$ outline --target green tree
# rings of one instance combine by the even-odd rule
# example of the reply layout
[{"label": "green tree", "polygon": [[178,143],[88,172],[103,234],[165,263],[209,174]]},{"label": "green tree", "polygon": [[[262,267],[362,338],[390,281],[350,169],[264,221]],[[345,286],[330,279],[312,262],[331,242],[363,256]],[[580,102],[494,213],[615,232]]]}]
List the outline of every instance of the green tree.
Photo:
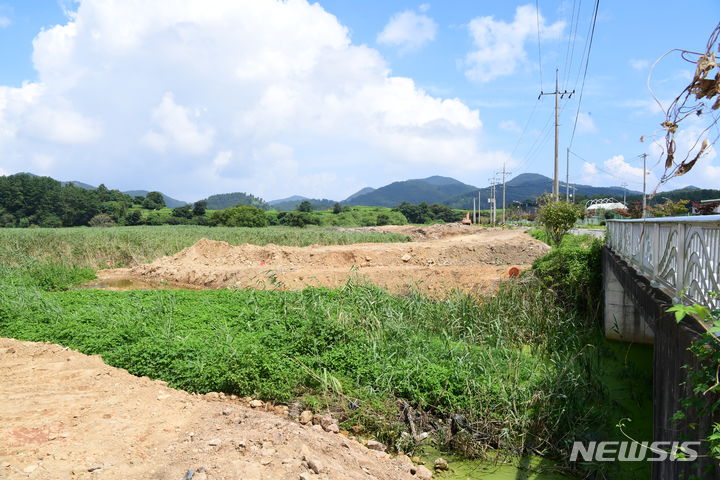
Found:
[{"label": "green tree", "polygon": [[313,207],[311,202],[307,200],[304,200],[298,205],[296,209],[298,212],[302,212],[309,213],[313,211]]},{"label": "green tree", "polygon": [[163,208],[166,206],[164,198],[160,192],[153,191],[148,193],[143,202],[143,207],[147,209],[154,210],[158,210]]},{"label": "green tree", "polygon": [[179,218],[189,219],[193,217],[192,205],[182,205],[184,206],[177,207],[172,210],[172,216]]},{"label": "green tree", "polygon": [[205,200],[194,202],[192,212],[193,216],[201,216],[205,215],[207,208],[207,201]]},{"label": "green tree", "polygon": [[386,214],[379,214],[377,217],[376,225],[378,226],[382,226],[387,225],[390,223],[390,219],[388,215]]},{"label": "green tree", "polygon": [[342,211],[342,205],[341,207],[340,203],[336,202],[333,207],[333,214],[340,214]]},{"label": "green tree", "polygon": [[562,201],[555,201],[546,203],[540,207],[537,221],[542,224],[553,244],[559,245],[562,239],[581,217],[581,210],[579,206]]},{"label": "green tree", "polygon": [[125,219],[126,225],[138,225],[142,224],[142,212],[138,209],[131,209],[128,213]]},{"label": "green tree", "polygon": [[264,210],[252,206],[240,205],[242,206],[231,207],[221,211],[214,212],[209,223],[214,226],[245,227],[265,227],[268,223]]}]

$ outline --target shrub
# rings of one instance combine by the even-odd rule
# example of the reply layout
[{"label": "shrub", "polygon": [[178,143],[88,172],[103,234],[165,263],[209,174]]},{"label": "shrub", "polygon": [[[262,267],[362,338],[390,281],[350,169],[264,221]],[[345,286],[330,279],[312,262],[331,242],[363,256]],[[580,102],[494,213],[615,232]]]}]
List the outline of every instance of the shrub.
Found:
[{"label": "shrub", "polygon": [[562,303],[567,307],[578,311],[591,313],[596,310],[601,298],[601,248],[602,242],[598,239],[588,235],[570,235],[565,238],[560,246],[552,249],[548,254],[537,259],[533,264],[533,270],[536,276],[548,287],[554,291]]},{"label": "shrub", "polygon": [[384,214],[380,214],[377,216],[377,220],[376,222],[377,226],[382,226],[390,224],[390,219],[388,215]]},{"label": "shrub", "polygon": [[581,217],[580,207],[570,203],[560,201],[545,203],[539,210],[538,220],[544,227],[551,241],[555,245],[560,245],[562,239],[565,235]]},{"label": "shrub", "polygon": [[264,227],[268,225],[268,221],[264,211],[260,208],[244,205],[231,207],[221,211],[214,212],[209,223],[214,226],[243,227]]},{"label": "shrub", "polygon": [[103,213],[93,216],[88,223],[92,227],[111,227],[115,225],[115,223],[109,215]]}]

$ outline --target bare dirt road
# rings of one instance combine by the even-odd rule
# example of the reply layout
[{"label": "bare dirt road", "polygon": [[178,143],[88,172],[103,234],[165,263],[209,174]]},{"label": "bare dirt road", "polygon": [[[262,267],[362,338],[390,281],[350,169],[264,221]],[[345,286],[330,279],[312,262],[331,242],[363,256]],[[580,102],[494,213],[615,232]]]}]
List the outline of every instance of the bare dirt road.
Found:
[{"label": "bare dirt road", "polygon": [[103,270],[98,272],[100,284],[111,285],[113,281],[128,280],[170,282],[181,285],[209,288],[272,288],[296,290],[311,286],[337,287],[354,278],[374,284],[394,293],[405,293],[413,288],[430,295],[439,296],[455,289],[470,293],[481,294],[491,290],[499,279],[506,278],[510,267],[528,268],[532,261],[548,251],[548,246],[532,238],[522,230],[490,229],[452,224],[423,227],[404,226],[371,228],[376,230],[408,234],[414,241],[406,243],[376,243],[330,246],[289,247],[273,245],[259,246],[246,244],[233,246],[225,242],[204,239],[174,255],[161,258],[152,263],[124,269]]},{"label": "bare dirt road", "polygon": [[169,388],[162,382],[132,376],[125,371],[108,366],[98,357],[84,355],[53,344],[34,343],[0,338],[0,479],[78,479],[237,480],[317,479],[408,480],[422,478],[422,472],[405,458],[388,459],[343,435],[324,431],[320,426],[302,425],[276,414],[244,407],[237,401],[193,395]]}]

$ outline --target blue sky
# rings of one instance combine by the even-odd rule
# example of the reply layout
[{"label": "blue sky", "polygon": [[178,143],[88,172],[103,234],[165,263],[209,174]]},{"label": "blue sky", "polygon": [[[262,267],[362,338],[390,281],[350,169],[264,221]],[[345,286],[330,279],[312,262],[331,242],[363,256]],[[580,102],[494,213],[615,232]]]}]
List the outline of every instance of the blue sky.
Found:
[{"label": "blue sky", "polygon": [[[530,171],[551,176],[553,155],[552,95],[537,99],[541,89],[552,92],[556,67],[560,70],[561,89],[576,90],[574,97],[561,100],[560,137],[561,177],[565,177],[565,154],[575,122],[582,79],[583,59],[594,2],[589,0],[499,2],[457,1],[432,2],[323,0],[314,5],[303,0],[275,1],[200,0],[114,1],[0,0],[0,174],[27,171],[124,189],[159,189],[177,198],[195,200],[212,193],[246,191],[270,199],[296,194],[341,199],[362,187],[439,174],[483,187],[504,162],[513,175]],[[670,49],[702,50],[720,17],[718,1],[698,1],[688,10],[671,1],[618,2],[601,0],[578,121],[571,147],[570,182],[642,187],[641,152],[649,153],[649,187],[658,185],[660,150],[651,143],[664,116],[646,88],[650,64]],[[674,54],[658,63],[650,86],[665,105],[688,84],[694,67]],[[673,180],[661,189],[690,185],[720,188],[720,161],[712,148],[690,174]],[[681,149],[704,125],[695,121],[677,143]]]}]

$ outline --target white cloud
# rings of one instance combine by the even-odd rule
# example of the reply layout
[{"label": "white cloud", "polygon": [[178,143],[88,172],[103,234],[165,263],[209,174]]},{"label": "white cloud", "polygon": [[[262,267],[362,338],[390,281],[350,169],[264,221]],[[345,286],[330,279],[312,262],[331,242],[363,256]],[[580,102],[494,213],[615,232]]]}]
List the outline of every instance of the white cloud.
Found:
[{"label": "white cloud", "polygon": [[592,118],[589,114],[584,112],[579,112],[577,119],[577,123],[578,131],[582,133],[592,133],[597,132],[597,128]]},{"label": "white cloud", "polygon": [[39,153],[55,160],[45,166],[53,176],[122,187],[160,189],[180,197],[243,189],[269,198],[297,192],[297,186],[327,183],[324,195],[339,197],[358,186],[383,182],[393,168],[406,171],[459,165],[467,169],[491,169],[496,153],[484,153],[478,143],[482,126],[478,112],[457,99],[431,96],[408,78],[390,76],[387,64],[375,49],[351,44],[347,28],[319,5],[303,0],[277,1],[233,0],[125,0],[121,2],[81,0],[64,24],[41,31],[34,40],[33,61],[39,80],[16,88],[0,86],[0,157],[6,170],[26,170],[25,159]]},{"label": "white cloud", "polygon": [[634,69],[640,71],[645,71],[649,66],[649,61],[642,59],[633,59],[629,60],[629,62],[630,66]]},{"label": "white cloud", "polygon": [[513,23],[508,23],[501,20],[495,20],[493,16],[478,17],[470,21],[468,27],[474,42],[475,50],[467,54],[465,61],[466,70],[465,75],[471,80],[479,82],[488,82],[496,78],[514,73],[519,65],[528,61],[525,45],[528,41],[537,40],[538,28],[538,18],[540,23],[540,34],[541,40],[559,39],[565,27],[565,22],[559,21],[548,26],[544,17],[538,13],[533,5],[517,6]]},{"label": "white cloud", "polygon": [[[419,14],[411,10],[404,11],[393,15],[377,38],[378,43],[399,47],[403,51],[417,50],[426,44],[434,40],[437,32],[437,25],[434,20],[423,13]],[[419,7],[420,12],[427,12],[429,5],[424,4]]]},{"label": "white cloud", "polygon": [[[171,93],[165,93],[159,105],[152,113],[152,118],[155,125],[160,131],[152,130],[146,133],[143,137],[144,143],[157,152],[164,153],[170,148],[184,154],[200,155],[209,151],[213,144],[214,132],[212,128],[201,128],[191,119],[191,115],[188,109],[181,106],[176,103]],[[200,116],[197,111],[194,116]]]},{"label": "white cloud", "polygon": [[504,120],[506,121],[501,121],[499,124],[499,128],[502,130],[507,131],[513,133],[520,133],[523,131],[520,127],[515,121],[511,120]]},{"label": "white cloud", "polygon": [[[586,182],[594,185],[619,185],[623,182],[628,183],[630,189],[637,189],[642,186],[643,178],[643,174],[642,161],[638,160],[639,167],[626,161],[623,155],[616,155],[603,162],[602,167],[599,167],[596,163],[588,162],[583,163],[582,174],[582,182]],[[648,192],[650,192],[658,182],[658,177],[652,172],[651,165],[648,164],[646,179],[647,183]]]},{"label": "white cloud", "polygon": [[584,179],[591,179],[596,176],[600,174],[596,164],[589,162],[583,162],[582,175]]},{"label": "white cloud", "polygon": [[0,28],[4,28],[10,26],[12,22],[11,21],[9,17],[4,16],[0,16]]}]

